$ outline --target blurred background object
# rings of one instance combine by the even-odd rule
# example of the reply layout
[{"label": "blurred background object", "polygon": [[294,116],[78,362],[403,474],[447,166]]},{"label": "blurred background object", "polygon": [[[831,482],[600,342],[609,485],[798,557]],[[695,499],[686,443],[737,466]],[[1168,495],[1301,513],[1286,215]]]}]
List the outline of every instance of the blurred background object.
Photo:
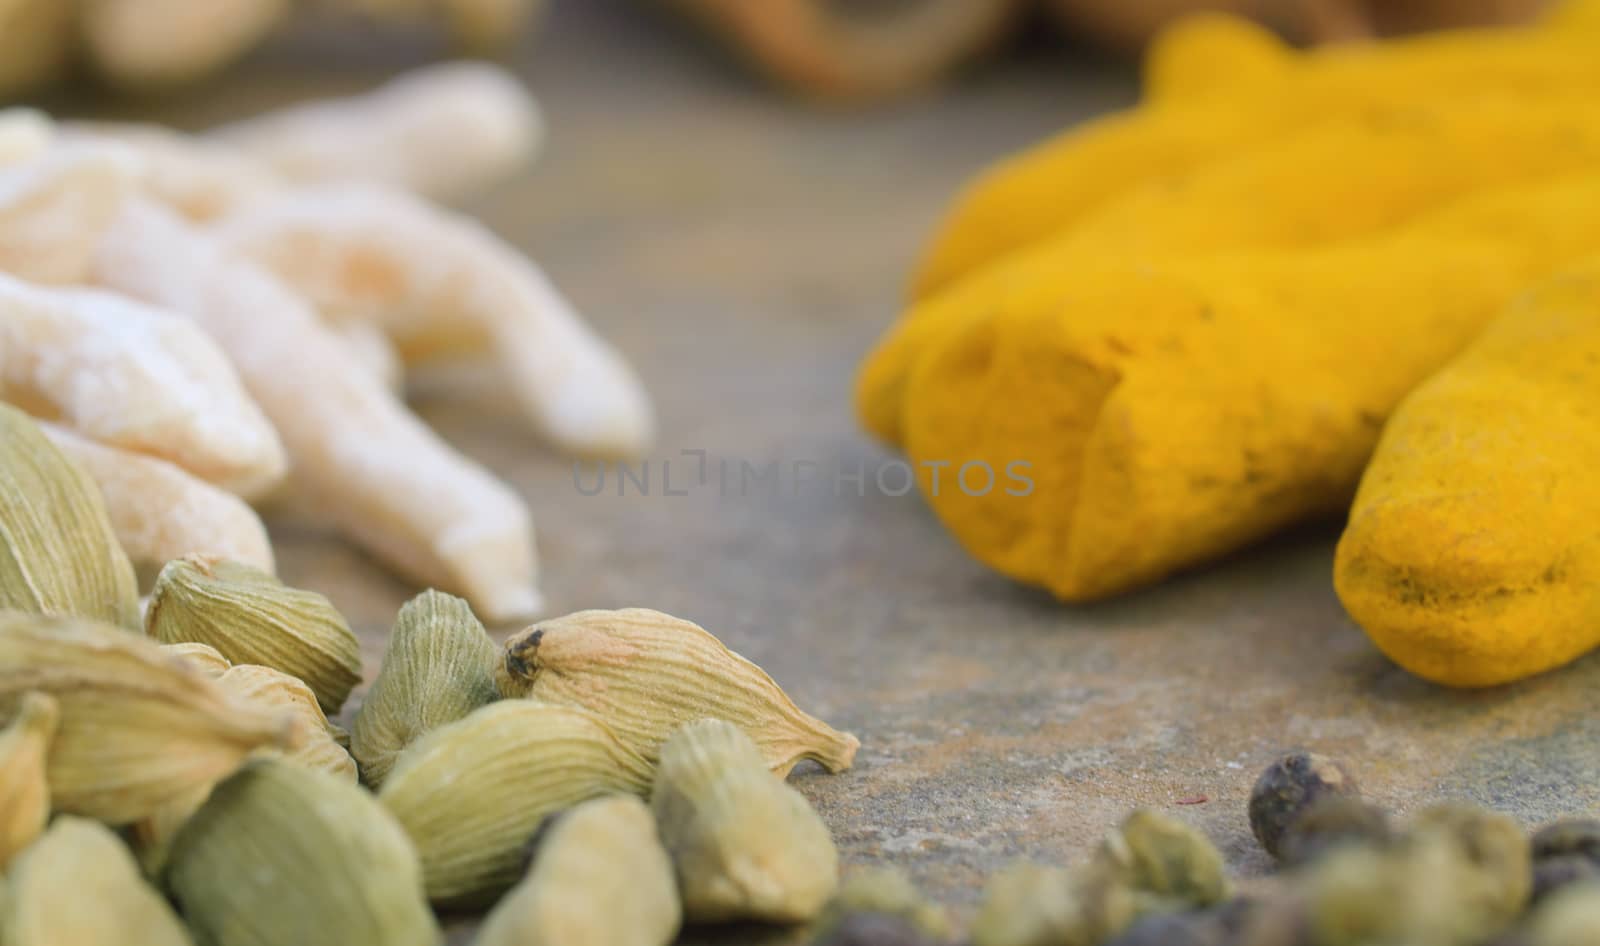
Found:
[{"label": "blurred background object", "polygon": [[[854,103],[879,101],[925,89],[1019,33],[1054,27],[1073,38],[1123,53],[1138,52],[1167,22],[1195,12],[1226,12],[1253,18],[1299,43],[1348,41],[1434,29],[1525,22],[1551,0],[638,0],[641,6],[659,5],[696,23],[768,77],[805,98]],[[292,20],[355,21],[384,31],[440,30],[459,50],[486,55],[510,43],[533,25],[545,0],[0,0],[0,98],[13,98],[84,72],[120,89],[163,88],[201,79],[237,60]]]}]

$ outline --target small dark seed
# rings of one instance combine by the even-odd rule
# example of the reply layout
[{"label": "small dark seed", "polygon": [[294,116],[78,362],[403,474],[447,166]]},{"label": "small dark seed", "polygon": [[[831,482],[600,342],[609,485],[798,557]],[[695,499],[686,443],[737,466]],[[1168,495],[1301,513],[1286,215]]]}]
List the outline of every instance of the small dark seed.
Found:
[{"label": "small dark seed", "polygon": [[1326,757],[1304,752],[1296,752],[1284,757],[1267,768],[1254,785],[1249,804],[1249,819],[1253,833],[1264,850],[1276,858],[1281,857],[1281,843],[1285,830],[1310,804],[1323,797],[1334,795],[1359,795],[1359,789],[1354,778],[1337,762]]},{"label": "small dark seed", "polygon": [[1565,854],[1545,857],[1535,861],[1533,865],[1533,883],[1530,902],[1537,903],[1552,894],[1578,883],[1600,882],[1600,864],[1581,854]]},{"label": "small dark seed", "polygon": [[1532,854],[1535,860],[1568,855],[1581,855],[1600,865],[1600,821],[1589,819],[1565,819],[1551,824],[1537,831],[1531,838]]}]

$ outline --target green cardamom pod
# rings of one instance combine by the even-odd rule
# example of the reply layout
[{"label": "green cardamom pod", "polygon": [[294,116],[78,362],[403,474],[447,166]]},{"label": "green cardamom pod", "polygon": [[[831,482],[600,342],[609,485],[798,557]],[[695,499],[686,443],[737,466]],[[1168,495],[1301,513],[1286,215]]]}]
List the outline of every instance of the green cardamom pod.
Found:
[{"label": "green cardamom pod", "polygon": [[443,938],[425,900],[417,856],[399,824],[365,790],[348,780],[273,759],[258,759],[215,787],[206,803],[187,821],[173,842],[164,875],[167,886],[201,946],[281,946],[285,944],[337,944],[341,946],[436,946]]},{"label": "green cardamom pod", "polygon": [[998,872],[989,880],[970,934],[974,946],[1093,946],[1113,939],[1134,922],[1138,911],[1133,892],[1093,867],[1070,869],[1020,862]]},{"label": "green cardamom pod", "polygon": [[501,652],[463,599],[429,589],[402,607],[397,618],[377,677],[369,691],[353,724],[351,747],[366,783],[373,786],[381,785],[402,750],[429,731],[462,718],[498,698],[493,673]]},{"label": "green cardamom pod", "polygon": [[614,795],[586,802],[563,814],[551,816],[552,823],[541,830],[530,871],[489,913],[476,939],[475,946],[667,946],[675,939],[682,917],[671,861],[663,850],[649,809],[636,796]]},{"label": "green cardamom pod", "polygon": [[191,939],[165,899],[145,882],[127,848],[111,831],[94,821],[63,815],[12,864],[0,927],[0,941],[10,946],[111,946],[116,943],[143,946],[190,946]]},{"label": "green cardamom pod", "polygon": [[663,745],[651,802],[664,844],[673,857],[687,917],[695,923],[745,919],[779,922],[802,922],[815,918],[838,885],[838,854],[828,830],[804,796],[770,771],[758,748],[737,726],[710,718],[683,726]]},{"label": "green cardamom pod", "polygon": [[138,589],[134,569],[116,538],[100,490],[88,474],[59,451],[26,414],[0,402],[0,520],[0,609],[47,615],[85,617],[130,629],[139,628]]},{"label": "green cardamom pod", "polygon": [[1218,904],[1230,894],[1225,865],[1220,853],[1202,833],[1184,823],[1146,808],[1129,813],[1120,826],[1103,840],[1095,856],[1095,865],[1142,897],[1142,908],[1194,909]]},{"label": "green cardamom pod", "polygon": [[602,721],[583,710],[524,700],[488,704],[456,722],[437,728],[405,749],[377,795],[404,826],[420,856],[429,896],[436,903],[458,906],[481,905],[507,889],[519,878],[522,847],[546,816],[600,795],[619,793],[646,794],[653,774],[648,762],[622,744]]},{"label": "green cardamom pod", "polygon": [[267,747],[294,748],[304,736],[293,715],[244,702],[195,669],[187,660],[169,655],[149,639],[92,621],[51,618],[0,612],[0,725],[16,716],[21,695],[33,690],[50,694],[59,705],[60,719],[48,756],[47,772],[54,809],[119,825],[149,816],[232,772],[255,750]]},{"label": "green cardamom pod", "polygon": [[320,594],[284,586],[275,576],[240,563],[202,556],[191,556],[168,563],[155,581],[146,615],[147,634],[167,644],[195,642],[211,645],[233,664],[256,664],[281,671],[308,683],[326,713],[337,713],[353,687],[362,679],[360,644],[343,616]]},{"label": "green cardamom pod", "polygon": [[48,751],[59,722],[59,708],[53,697],[40,692],[30,692],[22,695],[16,715],[0,735],[0,871],[44,830],[50,811],[50,795],[46,772]]},{"label": "green cardamom pod", "polygon": [[665,740],[682,724],[706,718],[724,719],[745,731],[760,749],[770,768],[785,777],[801,759],[815,759],[834,773],[850,767],[860,741],[801,711],[769,675],[695,624],[652,610],[635,608],[615,611],[589,610],[535,624],[510,638],[496,676],[502,695],[586,708],[604,719],[625,742],[653,762]]}]

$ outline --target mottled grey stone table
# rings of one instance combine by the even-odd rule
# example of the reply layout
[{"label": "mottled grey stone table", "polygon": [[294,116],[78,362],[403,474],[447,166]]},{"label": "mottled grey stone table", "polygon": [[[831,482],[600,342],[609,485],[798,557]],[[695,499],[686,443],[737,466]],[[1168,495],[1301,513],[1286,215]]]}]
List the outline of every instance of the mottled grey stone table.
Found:
[{"label": "mottled grey stone table", "polygon": [[[907,270],[954,187],[988,161],[1134,94],[1126,69],[1038,52],[980,70],[945,93],[867,114],[809,110],[772,95],[671,21],[621,0],[569,0],[514,59],[546,106],[552,138],[538,166],[470,208],[528,251],[634,361],[656,397],[663,427],[649,496],[617,497],[614,474],[601,495],[581,495],[571,463],[537,444],[482,372],[458,369],[417,380],[414,404],[450,440],[518,486],[536,512],[546,592],[556,611],[643,604],[695,619],[769,670],[803,706],[862,737],[857,768],[837,778],[804,771],[795,780],[833,826],[848,864],[895,863],[960,912],[971,909],[986,873],[1015,857],[1074,860],[1132,805],[1156,806],[1201,825],[1242,873],[1265,872],[1242,813],[1254,773],[1284,746],[1311,746],[1348,760],[1371,794],[1401,810],[1443,795],[1474,798],[1533,822],[1600,802],[1594,702],[1600,694],[1600,663],[1592,660],[1519,686],[1456,694],[1414,680],[1384,660],[1340,611],[1328,577],[1337,523],[1309,527],[1250,553],[1119,602],[1070,608],[988,573],[958,549],[915,495],[885,496],[870,481],[889,456],[857,432],[848,401],[854,365],[896,312]],[[418,50],[363,50],[349,38],[300,37],[200,92],[111,110],[195,126],[303,95],[364,88]],[[326,591],[359,625],[374,674],[392,613],[413,589],[309,523],[272,520],[286,580]],[[808,484],[739,489],[739,463],[758,469],[775,460],[787,473],[807,463]],[[705,450],[713,475],[681,496],[662,495],[664,460],[680,492],[696,462],[680,450]],[[743,932],[693,935],[690,941],[755,942]],[[311,65],[312,54],[330,52],[339,65]],[[728,463],[729,487],[718,484],[717,461]],[[866,471],[866,497],[848,477]]]}]

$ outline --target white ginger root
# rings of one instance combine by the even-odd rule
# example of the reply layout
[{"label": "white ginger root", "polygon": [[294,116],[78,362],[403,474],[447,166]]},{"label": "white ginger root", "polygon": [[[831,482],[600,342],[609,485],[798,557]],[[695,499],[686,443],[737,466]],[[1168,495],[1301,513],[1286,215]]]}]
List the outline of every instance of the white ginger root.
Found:
[{"label": "white ginger root", "polygon": [[415,70],[363,95],[294,106],[215,129],[209,136],[255,158],[294,182],[360,181],[411,191],[432,198],[455,199],[511,175],[529,162],[542,135],[542,121],[535,103],[517,79],[498,67],[477,63],[452,63]]},{"label": "white ginger root", "polygon": [[67,284],[84,282],[98,235],[133,191],[138,164],[126,151],[101,145],[81,146],[64,145],[51,148],[33,159],[0,167],[0,270],[33,282]]},{"label": "white ginger root", "polygon": [[259,496],[283,479],[287,460],[276,433],[244,389],[227,358],[203,332],[180,318],[109,293],[80,289],[41,288],[0,274],[0,396],[46,419],[56,419],[91,440],[170,461],[203,479],[244,496]]},{"label": "white ginger root", "polygon": [[328,327],[339,336],[354,361],[367,371],[390,391],[399,392],[403,386],[403,364],[394,343],[378,324],[370,322],[346,321],[332,323]]},{"label": "white ginger root", "polygon": [[330,188],[292,192],[219,222],[212,230],[222,243],[268,267],[334,319],[383,320],[406,356],[424,356],[443,339],[492,345],[525,410],[539,430],[559,447],[587,454],[636,455],[646,451],[654,432],[650,402],[636,376],[616,351],[596,336],[533,263],[477,223],[433,208],[403,194],[369,189]]},{"label": "white ginger root", "polygon": [[97,444],[59,426],[45,423],[44,430],[62,451],[82,466],[101,488],[115,534],[130,559],[143,570],[155,569],[172,560],[191,554],[218,556],[247,564],[270,573],[274,571],[274,558],[267,532],[254,510],[236,496],[196,478],[167,461]]},{"label": "white ginger root", "polygon": [[53,124],[46,114],[27,108],[0,109],[0,167],[38,158],[51,145],[55,133]]},{"label": "white ginger root", "polygon": [[70,122],[61,125],[60,133],[63,140],[88,146],[109,146],[120,149],[137,162],[137,181],[140,192],[172,207],[192,221],[209,221],[237,211],[247,205],[281,192],[287,186],[281,178],[256,161],[222,145],[155,125],[128,123]]},{"label": "white ginger root", "polygon": [[[117,84],[135,86],[168,85],[192,80],[222,68],[258,43],[285,19],[289,6],[288,0],[81,0],[81,35],[88,57],[98,71]],[[69,0],[46,0],[66,7]]]},{"label": "white ginger root", "polygon": [[351,357],[344,343],[320,323],[314,310],[265,270],[235,257],[163,206],[134,199],[106,232],[96,259],[95,278],[103,285],[183,313],[204,327],[233,359],[246,384],[278,430],[289,452],[291,485],[337,527],[414,580],[462,593],[485,620],[499,622],[528,617],[540,610],[530,515],[516,494],[441,441]]}]

